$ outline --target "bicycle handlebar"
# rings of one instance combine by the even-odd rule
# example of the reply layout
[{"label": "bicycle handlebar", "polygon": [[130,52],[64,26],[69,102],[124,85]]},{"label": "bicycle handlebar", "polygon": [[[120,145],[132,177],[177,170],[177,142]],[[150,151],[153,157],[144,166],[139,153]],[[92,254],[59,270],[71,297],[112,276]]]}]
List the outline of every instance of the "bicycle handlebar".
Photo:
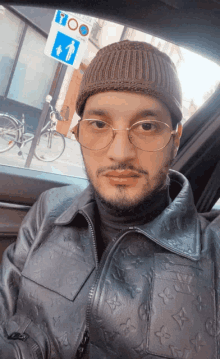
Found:
[{"label": "bicycle handlebar", "polygon": [[58,111],[56,111],[55,114],[58,120],[61,121],[62,121],[63,118],[62,117]]},{"label": "bicycle handlebar", "polygon": [[58,119],[56,120],[62,121],[63,118],[60,114],[58,110],[54,109],[52,105],[50,105],[50,116],[53,112],[54,113],[56,118]]}]

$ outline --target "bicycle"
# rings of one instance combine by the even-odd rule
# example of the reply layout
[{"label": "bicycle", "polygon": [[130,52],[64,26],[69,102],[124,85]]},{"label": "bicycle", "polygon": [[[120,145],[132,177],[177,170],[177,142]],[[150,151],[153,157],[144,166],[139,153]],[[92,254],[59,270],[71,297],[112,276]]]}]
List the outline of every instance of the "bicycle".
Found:
[{"label": "bicycle", "polygon": [[[46,125],[42,128],[41,133],[36,146],[34,155],[38,160],[46,162],[50,162],[54,161],[60,157],[63,153],[65,149],[65,140],[64,136],[55,130],[57,120],[62,120],[62,118],[58,111],[56,110],[50,105],[50,118]],[[5,152],[9,150],[16,144],[20,149],[17,155],[22,155],[21,149],[29,142],[33,140],[34,134],[29,133],[25,133],[25,118],[23,113],[21,121],[12,115],[10,115],[7,113],[0,113],[0,153]]]}]

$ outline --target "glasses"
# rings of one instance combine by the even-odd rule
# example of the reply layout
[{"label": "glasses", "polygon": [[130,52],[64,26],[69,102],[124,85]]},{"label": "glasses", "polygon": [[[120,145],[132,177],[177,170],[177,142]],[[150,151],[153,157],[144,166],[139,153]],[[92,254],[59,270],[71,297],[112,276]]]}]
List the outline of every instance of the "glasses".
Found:
[{"label": "glasses", "polygon": [[93,150],[101,150],[105,148],[110,145],[113,141],[116,135],[116,131],[128,131],[128,136],[129,140],[133,145],[142,150],[150,152],[158,151],[164,148],[169,142],[172,136],[172,135],[176,134],[176,131],[171,131],[169,125],[163,122],[158,121],[154,120],[148,120],[140,121],[135,123],[129,128],[123,129],[121,130],[115,129],[109,124],[101,120],[91,119],[83,119],[74,128],[72,132],[74,133],[79,143],[84,147]]}]

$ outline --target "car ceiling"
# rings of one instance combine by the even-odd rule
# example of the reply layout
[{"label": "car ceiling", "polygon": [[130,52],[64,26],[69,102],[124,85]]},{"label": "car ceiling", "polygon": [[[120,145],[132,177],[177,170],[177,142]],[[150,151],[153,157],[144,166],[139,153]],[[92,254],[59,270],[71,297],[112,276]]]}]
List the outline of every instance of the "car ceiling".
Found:
[{"label": "car ceiling", "polygon": [[[24,0],[6,1],[2,0],[2,5],[27,5],[39,7],[50,7],[58,10],[62,5],[62,9],[90,15],[126,25],[159,37],[200,54],[219,64],[220,60],[220,0],[201,1],[191,0],[136,0],[93,0],[63,0],[62,4],[56,0],[40,0],[32,1]],[[180,171],[187,176],[191,183],[196,203],[199,210],[204,212],[210,210],[220,195],[220,185],[218,179],[220,175],[220,115],[219,111],[220,95],[220,87],[214,94],[185,124],[179,153],[172,167]],[[41,182],[41,190],[35,187],[37,192],[45,190],[47,186],[59,186],[65,184],[65,175],[62,181],[56,182],[51,173],[49,180]],[[5,175],[1,175],[6,181],[8,175],[5,171]]]}]

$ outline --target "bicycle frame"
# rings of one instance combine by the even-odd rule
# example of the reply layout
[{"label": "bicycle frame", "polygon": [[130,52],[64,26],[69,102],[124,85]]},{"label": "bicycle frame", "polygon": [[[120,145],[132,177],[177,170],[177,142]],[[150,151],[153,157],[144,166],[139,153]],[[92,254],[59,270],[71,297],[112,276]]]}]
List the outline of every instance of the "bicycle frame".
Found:
[{"label": "bicycle frame", "polygon": [[[19,134],[19,139],[16,141],[15,139],[14,141],[18,147],[22,148],[25,145],[29,142],[33,140],[34,136],[34,134],[29,133],[25,133],[24,127],[25,123],[25,120],[23,116],[23,122],[17,119],[13,116],[9,116],[14,118],[13,119],[17,122]],[[57,122],[52,119],[52,115],[57,113],[56,112],[51,105],[50,107],[51,107],[50,115],[50,119],[42,129],[41,131],[41,135],[46,129],[48,132],[52,131],[54,126],[55,126],[56,123]],[[24,135],[28,135],[29,137],[28,139],[24,139]]]},{"label": "bicycle frame", "polygon": [[[45,126],[42,128],[37,140],[38,141],[34,154],[36,158],[42,161],[49,162],[53,161],[60,157],[65,149],[65,139],[63,135],[56,131],[56,127],[57,121],[62,120],[62,117],[57,110],[50,106],[49,118],[46,122]],[[12,115],[5,113],[0,113],[0,117],[5,117],[4,121],[2,119],[2,126],[0,129],[0,136],[4,135],[4,140],[6,140],[6,148],[2,147],[0,152],[4,152],[11,149],[16,144],[18,148],[22,149],[25,145],[33,140],[36,134],[25,132],[25,118],[23,113],[21,120],[20,118],[19,120]],[[53,143],[57,144],[57,140],[59,144],[58,149],[58,153],[53,151],[49,151],[53,148]],[[24,156],[21,149],[18,153],[19,156]],[[43,150],[46,144],[48,151]],[[43,149],[41,149],[41,144],[43,144]],[[5,126],[3,125],[5,120],[6,122]],[[7,119],[9,123],[7,126]]]}]

